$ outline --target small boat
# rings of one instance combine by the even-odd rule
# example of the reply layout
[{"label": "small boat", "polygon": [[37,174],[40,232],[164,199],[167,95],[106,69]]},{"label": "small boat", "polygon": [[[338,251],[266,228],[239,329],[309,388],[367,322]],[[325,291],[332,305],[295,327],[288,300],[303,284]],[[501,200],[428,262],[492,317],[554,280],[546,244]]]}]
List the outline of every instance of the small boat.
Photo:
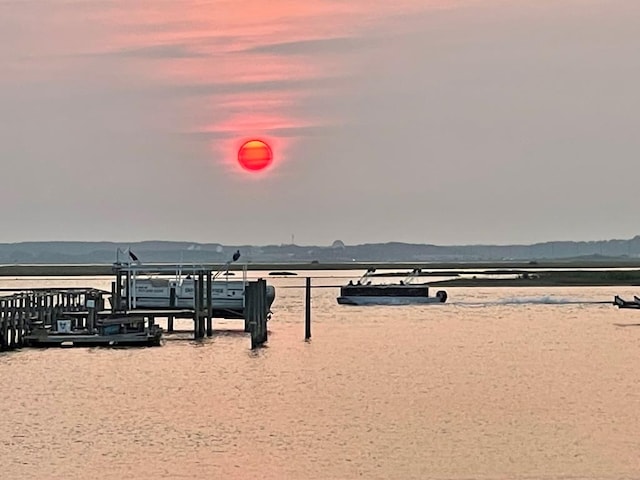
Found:
[{"label": "small boat", "polygon": [[614,298],[614,305],[618,306],[620,308],[640,308],[640,297],[634,296],[634,300],[630,301],[625,300],[620,297],[621,296],[615,295]]},{"label": "small boat", "polygon": [[415,269],[403,280],[394,284],[372,284],[370,278],[376,269],[371,268],[356,282],[350,281],[348,285],[342,287],[337,302],[342,305],[408,305],[421,304],[444,303],[447,299],[447,293],[443,290],[438,291],[435,296],[429,296],[429,285],[425,283],[414,283],[421,273],[420,269]]}]

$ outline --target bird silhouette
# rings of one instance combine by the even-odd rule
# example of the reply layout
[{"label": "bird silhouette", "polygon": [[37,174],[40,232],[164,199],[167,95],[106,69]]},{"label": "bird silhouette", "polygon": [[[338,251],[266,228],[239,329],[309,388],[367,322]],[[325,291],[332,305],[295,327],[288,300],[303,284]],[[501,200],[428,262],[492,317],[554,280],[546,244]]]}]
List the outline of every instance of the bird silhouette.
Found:
[{"label": "bird silhouette", "polygon": [[233,255],[232,259],[233,259],[234,262],[238,260],[239,259],[241,255],[239,250],[237,250]]}]

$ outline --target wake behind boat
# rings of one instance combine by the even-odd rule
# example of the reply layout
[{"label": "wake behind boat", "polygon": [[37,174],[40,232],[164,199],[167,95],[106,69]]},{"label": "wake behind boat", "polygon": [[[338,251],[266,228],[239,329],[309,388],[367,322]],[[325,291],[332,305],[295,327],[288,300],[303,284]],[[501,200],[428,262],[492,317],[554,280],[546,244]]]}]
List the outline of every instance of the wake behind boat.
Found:
[{"label": "wake behind boat", "polygon": [[437,292],[435,296],[429,296],[429,285],[425,283],[413,283],[420,274],[420,269],[415,269],[403,280],[394,284],[372,284],[370,277],[376,270],[371,268],[355,283],[351,280],[348,285],[342,287],[337,302],[342,305],[407,305],[420,304],[443,303],[447,301],[447,292],[442,290]]}]

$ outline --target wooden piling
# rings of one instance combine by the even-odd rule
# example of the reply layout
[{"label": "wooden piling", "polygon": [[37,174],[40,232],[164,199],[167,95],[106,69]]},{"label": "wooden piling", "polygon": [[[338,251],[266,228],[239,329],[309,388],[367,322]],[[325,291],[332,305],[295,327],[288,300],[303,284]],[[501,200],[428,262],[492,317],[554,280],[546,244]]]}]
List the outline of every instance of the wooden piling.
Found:
[{"label": "wooden piling", "polygon": [[206,273],[206,334],[209,338],[213,335],[213,307],[212,294],[213,296],[212,287],[212,273],[209,269]]},{"label": "wooden piling", "polygon": [[22,295],[20,298],[18,317],[17,321],[17,325],[16,346],[20,348],[24,345],[24,335],[25,323],[27,312],[27,304],[28,300],[26,296]]},{"label": "wooden piling", "polygon": [[10,341],[10,347],[15,349],[16,345],[17,332],[16,325],[17,327],[18,305],[18,299],[15,295],[11,300],[10,309],[9,327],[10,327],[9,337]]},{"label": "wooden piling", "polygon": [[125,301],[123,302],[124,308],[125,310],[129,310],[133,308],[133,305],[129,305],[129,299],[131,295],[131,271],[127,269],[125,276],[125,285],[124,289]]},{"label": "wooden piling", "polygon": [[112,294],[112,312],[120,312],[122,308],[122,272],[119,266],[116,270],[116,278],[115,287]]},{"label": "wooden piling", "polygon": [[[170,295],[169,304],[170,308],[175,308],[176,306],[176,291],[174,286],[173,285],[170,289]],[[167,331],[171,333],[172,332],[174,331],[174,320],[175,316],[173,315],[168,315],[167,320]]]},{"label": "wooden piling", "polygon": [[199,338],[204,338],[206,333],[205,316],[204,306],[205,304],[204,290],[205,288],[204,275],[204,271],[201,269],[198,273],[198,300],[197,311],[200,318],[199,323],[200,330],[199,331]]},{"label": "wooden piling", "polygon": [[305,340],[308,341],[311,337],[311,278],[306,276],[305,295]]},{"label": "wooden piling", "polygon": [[205,335],[205,329],[203,311],[203,294],[204,290],[203,273],[199,271],[197,276],[194,280],[194,339],[202,339]]},{"label": "wooden piling", "polygon": [[198,312],[198,279],[194,277],[194,297],[193,310],[194,332],[194,339],[197,340],[199,339],[199,320],[200,318]]},{"label": "wooden piling", "polygon": [[8,337],[9,333],[8,326],[8,302],[5,298],[0,301],[0,351],[8,350],[9,346],[8,342],[9,338]]},{"label": "wooden piling", "polygon": [[266,282],[263,278],[248,284],[245,290],[245,325],[248,324],[251,336],[251,350],[263,345],[268,340],[267,321],[268,312],[266,298]]},{"label": "wooden piling", "polygon": [[86,326],[89,334],[94,334],[95,330],[97,317],[96,316],[96,307],[95,300],[89,298],[86,302],[88,311],[87,324]]}]

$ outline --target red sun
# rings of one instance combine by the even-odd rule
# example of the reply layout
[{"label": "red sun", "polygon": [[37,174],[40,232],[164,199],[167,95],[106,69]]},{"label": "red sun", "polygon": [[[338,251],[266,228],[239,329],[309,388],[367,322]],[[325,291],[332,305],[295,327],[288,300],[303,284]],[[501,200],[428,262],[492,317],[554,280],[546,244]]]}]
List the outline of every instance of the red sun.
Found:
[{"label": "red sun", "polygon": [[259,171],[264,169],[270,165],[273,159],[272,151],[268,144],[260,140],[251,140],[244,143],[240,148],[238,152],[238,162],[246,171]]}]

